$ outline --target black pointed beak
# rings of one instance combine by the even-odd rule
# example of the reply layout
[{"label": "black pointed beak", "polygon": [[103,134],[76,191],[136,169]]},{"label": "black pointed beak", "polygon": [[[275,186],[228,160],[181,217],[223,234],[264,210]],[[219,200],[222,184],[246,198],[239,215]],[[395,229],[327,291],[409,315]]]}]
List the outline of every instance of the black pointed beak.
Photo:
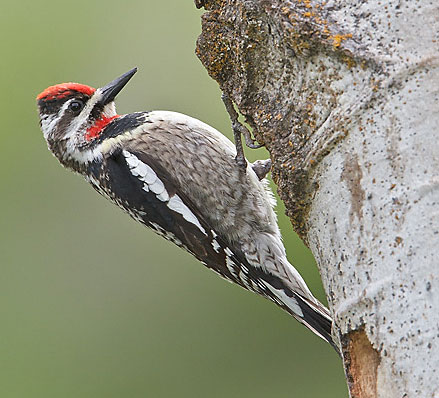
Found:
[{"label": "black pointed beak", "polygon": [[114,80],[105,86],[100,89],[102,96],[101,100],[99,102],[105,105],[113,101],[117,95],[123,88],[133,76],[137,72],[137,68],[134,68],[129,71]]}]

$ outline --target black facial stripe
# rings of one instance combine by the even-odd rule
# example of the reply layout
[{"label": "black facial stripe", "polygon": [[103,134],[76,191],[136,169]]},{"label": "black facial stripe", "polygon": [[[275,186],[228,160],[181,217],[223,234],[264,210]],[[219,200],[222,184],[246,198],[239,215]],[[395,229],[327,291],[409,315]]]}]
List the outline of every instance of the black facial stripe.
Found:
[{"label": "black facial stripe", "polygon": [[49,100],[45,98],[38,100],[38,104],[41,114],[55,114],[61,109],[65,102],[74,98],[80,100],[85,103],[89,100],[90,97],[82,93],[78,92],[71,92],[61,97],[55,97]]},{"label": "black facial stripe", "polygon": [[92,120],[96,120],[100,118],[102,114],[104,109],[104,105],[103,105],[99,102],[97,102],[94,106],[90,113],[90,117],[88,117]]},{"label": "black facial stripe", "polygon": [[146,117],[149,112],[139,112],[122,116],[118,118],[113,120],[105,129],[98,139],[93,143],[96,144],[102,143],[106,139],[110,138],[115,137],[127,131],[131,131],[133,129],[147,122]]}]

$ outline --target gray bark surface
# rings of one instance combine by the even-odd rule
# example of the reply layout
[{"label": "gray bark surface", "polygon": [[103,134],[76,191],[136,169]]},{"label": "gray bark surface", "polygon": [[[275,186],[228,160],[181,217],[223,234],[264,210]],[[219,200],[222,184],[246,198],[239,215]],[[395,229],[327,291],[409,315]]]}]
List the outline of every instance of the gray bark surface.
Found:
[{"label": "gray bark surface", "polygon": [[318,263],[335,323],[335,332],[343,348],[345,368],[351,397],[439,397],[439,280],[438,276],[439,228],[439,116],[438,107],[439,85],[438,59],[439,41],[439,4],[435,1],[404,1],[350,0],[346,1],[208,0],[203,3],[207,12],[202,16],[202,31],[197,44],[197,54],[210,74],[235,103],[253,130],[258,141],[266,146],[273,162],[272,175],[294,228],[312,250]]}]

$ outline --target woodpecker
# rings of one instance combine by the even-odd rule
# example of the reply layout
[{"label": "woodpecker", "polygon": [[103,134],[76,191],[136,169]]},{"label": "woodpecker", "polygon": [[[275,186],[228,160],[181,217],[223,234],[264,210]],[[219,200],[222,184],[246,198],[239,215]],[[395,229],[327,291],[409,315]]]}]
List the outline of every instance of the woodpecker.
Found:
[{"label": "woodpecker", "polygon": [[288,261],[273,208],[274,198],[264,179],[270,165],[269,161],[238,167],[235,161],[237,150],[231,141],[209,125],[183,114],[167,111],[151,111],[117,115],[114,99],[136,72],[136,67],[99,89],[76,83],[64,83],[49,87],[37,96],[41,128],[50,150],[63,166],[83,176],[98,193],[110,200],[136,220],[195,256],[200,262],[227,280],[269,299],[338,350],[330,335],[332,322],[328,309],[314,297],[297,271]]}]

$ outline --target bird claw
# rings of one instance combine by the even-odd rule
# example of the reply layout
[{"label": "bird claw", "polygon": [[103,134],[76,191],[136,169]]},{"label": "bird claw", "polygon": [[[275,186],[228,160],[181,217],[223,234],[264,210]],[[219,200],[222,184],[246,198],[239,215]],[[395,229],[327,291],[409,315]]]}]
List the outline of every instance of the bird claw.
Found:
[{"label": "bird claw", "polygon": [[257,149],[262,147],[263,145],[257,143],[255,139],[251,135],[251,133],[246,126],[245,126],[238,120],[239,116],[234,106],[232,101],[228,95],[223,92],[221,97],[227,111],[232,122],[232,128],[234,133],[234,137],[237,154],[235,159],[240,167],[246,167],[246,162],[243,149],[242,142],[242,135],[244,138],[246,146],[252,149]]},{"label": "bird claw", "polygon": [[232,124],[232,126],[234,131],[237,130],[244,136],[244,138],[246,146],[252,149],[257,149],[262,147],[263,145],[262,144],[258,144],[254,138],[252,137],[250,132],[247,127],[242,124],[237,120]]}]

